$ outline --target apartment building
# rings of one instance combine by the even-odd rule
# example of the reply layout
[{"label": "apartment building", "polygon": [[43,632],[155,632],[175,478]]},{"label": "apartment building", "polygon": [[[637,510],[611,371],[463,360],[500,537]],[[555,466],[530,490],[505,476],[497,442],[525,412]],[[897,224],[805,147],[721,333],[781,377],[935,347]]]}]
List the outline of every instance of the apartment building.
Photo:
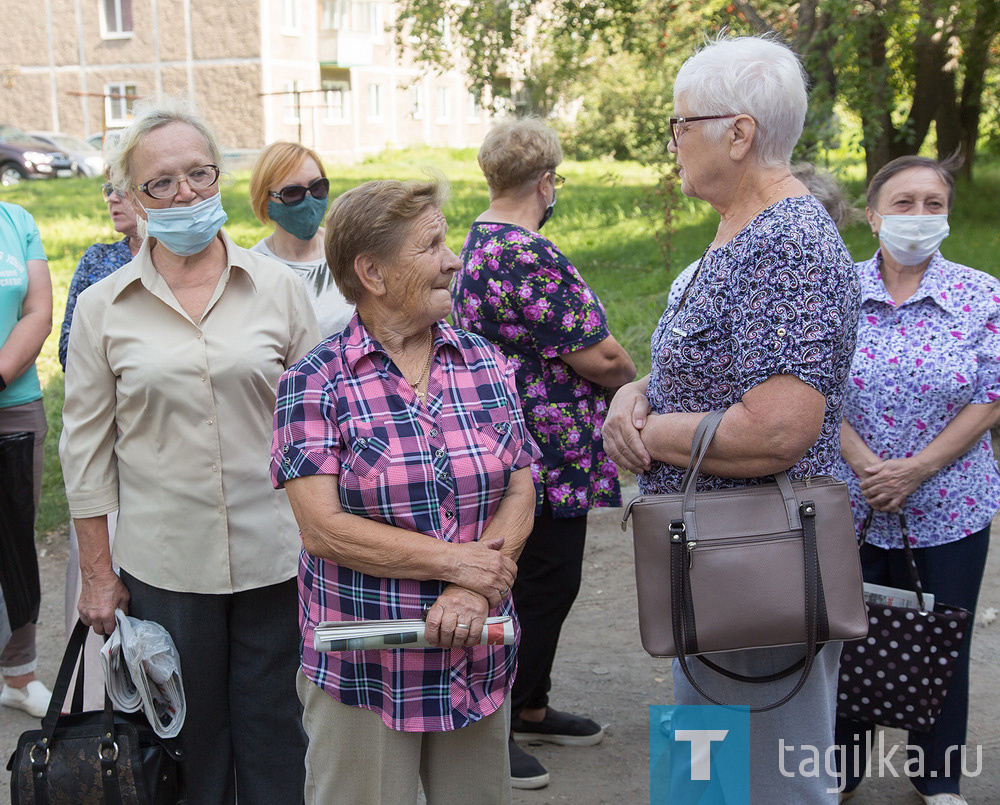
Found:
[{"label": "apartment building", "polygon": [[335,160],[355,160],[385,148],[423,144],[455,147],[478,146],[488,126],[489,116],[460,73],[433,74],[416,66],[409,53],[396,47],[386,28],[394,22],[395,3],[382,0],[34,0],[33,7],[44,14],[13,13],[5,16],[6,46],[0,54],[0,121],[28,129],[50,129],[81,136],[126,125],[135,99],[163,93],[192,97],[227,148],[258,148],[277,139],[299,140]]}]

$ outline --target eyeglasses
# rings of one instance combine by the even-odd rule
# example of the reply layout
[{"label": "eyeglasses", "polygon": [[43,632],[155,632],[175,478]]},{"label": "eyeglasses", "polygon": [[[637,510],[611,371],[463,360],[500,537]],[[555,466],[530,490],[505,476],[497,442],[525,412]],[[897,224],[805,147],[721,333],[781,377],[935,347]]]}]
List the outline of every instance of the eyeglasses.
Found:
[{"label": "eyeglasses", "polygon": [[217,182],[221,172],[219,167],[213,163],[196,167],[185,173],[172,176],[161,176],[138,185],[138,189],[150,197],[156,199],[166,199],[171,198],[176,194],[180,181],[185,181],[192,190],[201,190],[212,186]]},{"label": "eyeglasses", "polygon": [[669,121],[671,132],[671,142],[676,147],[678,139],[677,125],[709,120],[726,119],[737,117],[742,113],[735,114],[693,116],[674,118],[670,118]]},{"label": "eyeglasses", "polygon": [[557,173],[553,170],[548,172],[553,176],[553,184],[555,189],[560,189],[565,183],[566,179],[562,176]]},{"label": "eyeglasses", "polygon": [[300,185],[289,185],[278,191],[269,191],[268,195],[277,199],[287,206],[295,206],[303,202],[307,193],[317,200],[327,199],[329,192],[329,180],[325,178],[318,178],[307,187]]},{"label": "eyeglasses", "polygon": [[117,192],[111,182],[104,182],[101,187],[101,193],[104,201],[107,202],[111,197],[113,195],[123,198],[121,194]]}]

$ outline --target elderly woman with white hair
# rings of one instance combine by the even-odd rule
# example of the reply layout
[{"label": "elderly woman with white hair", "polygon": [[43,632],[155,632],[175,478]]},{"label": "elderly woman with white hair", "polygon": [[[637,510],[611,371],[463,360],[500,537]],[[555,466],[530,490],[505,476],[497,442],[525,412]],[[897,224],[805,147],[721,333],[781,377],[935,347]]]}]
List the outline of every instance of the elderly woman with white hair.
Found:
[{"label": "elderly woman with white hair", "polygon": [[[726,411],[703,465],[699,488],[741,487],[785,469],[793,479],[830,473],[838,459],[841,415],[859,315],[859,286],[850,257],[827,211],[790,172],[789,158],[803,126],[807,102],[801,65],[790,49],[764,38],[749,37],[715,41],[683,64],[674,86],[675,117],[669,150],[676,155],[684,194],[708,201],[720,216],[717,232],[678,305],[667,309],[652,338],[652,371],[647,377],[623,387],[613,400],[603,432],[608,451],[620,465],[637,473],[642,493],[677,492],[688,461],[695,429],[708,411]],[[783,707],[749,716],[753,756],[746,782],[747,802],[836,802],[834,771],[813,766],[808,777],[799,771],[801,761],[814,756],[803,747],[813,747],[822,754],[832,745],[840,643],[829,643],[820,651],[804,688]],[[760,707],[780,699],[796,683],[796,676],[755,684],[718,674],[703,663],[692,663],[690,679],[674,667],[677,704],[708,704],[693,684],[726,703]],[[763,677],[785,669],[804,655],[801,646],[722,653],[711,658],[726,670],[744,677]]]},{"label": "elderly woman with white hair", "polygon": [[[80,295],[71,327],[60,451],[69,505],[79,539],[82,590],[78,607],[81,619],[101,635],[114,632],[116,607],[165,626],[179,650],[188,711],[180,736],[189,805],[231,803],[260,803],[295,803],[303,798],[305,741],[294,688],[298,649],[296,598],[297,530],[286,496],[270,486],[267,471],[275,390],[281,374],[319,340],[316,319],[301,282],[287,267],[238,247],[221,228],[226,219],[218,186],[220,150],[205,123],[178,103],[140,108],[111,153],[111,183],[134,207],[149,235],[133,260]],[[114,552],[121,578],[112,569],[106,514],[119,509]]]}]

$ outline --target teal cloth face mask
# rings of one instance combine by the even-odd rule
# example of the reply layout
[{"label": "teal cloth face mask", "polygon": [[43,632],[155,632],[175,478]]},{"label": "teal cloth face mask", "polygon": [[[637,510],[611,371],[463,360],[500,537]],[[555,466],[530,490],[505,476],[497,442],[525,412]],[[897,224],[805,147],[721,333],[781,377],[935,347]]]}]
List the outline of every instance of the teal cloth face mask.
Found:
[{"label": "teal cloth face mask", "polygon": [[290,206],[278,201],[268,201],[268,216],[274,223],[300,240],[309,241],[314,237],[324,218],[327,208],[327,198],[318,199],[307,193],[301,203]]},{"label": "teal cloth face mask", "polygon": [[154,238],[172,253],[181,256],[188,256],[199,253],[208,247],[228,218],[222,206],[221,193],[217,193],[211,197],[194,205],[156,209],[146,209],[148,235]]}]

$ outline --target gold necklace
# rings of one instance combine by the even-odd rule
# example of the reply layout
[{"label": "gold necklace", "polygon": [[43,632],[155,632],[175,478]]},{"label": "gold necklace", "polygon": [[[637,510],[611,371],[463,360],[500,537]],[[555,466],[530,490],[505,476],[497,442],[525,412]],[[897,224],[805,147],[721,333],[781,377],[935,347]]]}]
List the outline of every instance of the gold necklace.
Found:
[{"label": "gold necklace", "polygon": [[426,403],[426,398],[429,391],[421,391],[420,387],[426,379],[429,386],[429,371],[433,359],[434,349],[434,344],[433,333],[429,334],[429,347],[426,361],[419,377],[415,382],[410,381],[404,376],[421,403]]},{"label": "gold necklace", "polygon": [[760,207],[751,215],[745,220],[739,228],[735,230],[732,237],[727,239],[725,242],[729,242],[734,237],[763,211],[770,205],[777,194],[795,178],[791,174],[777,186],[767,198],[761,207]]}]

